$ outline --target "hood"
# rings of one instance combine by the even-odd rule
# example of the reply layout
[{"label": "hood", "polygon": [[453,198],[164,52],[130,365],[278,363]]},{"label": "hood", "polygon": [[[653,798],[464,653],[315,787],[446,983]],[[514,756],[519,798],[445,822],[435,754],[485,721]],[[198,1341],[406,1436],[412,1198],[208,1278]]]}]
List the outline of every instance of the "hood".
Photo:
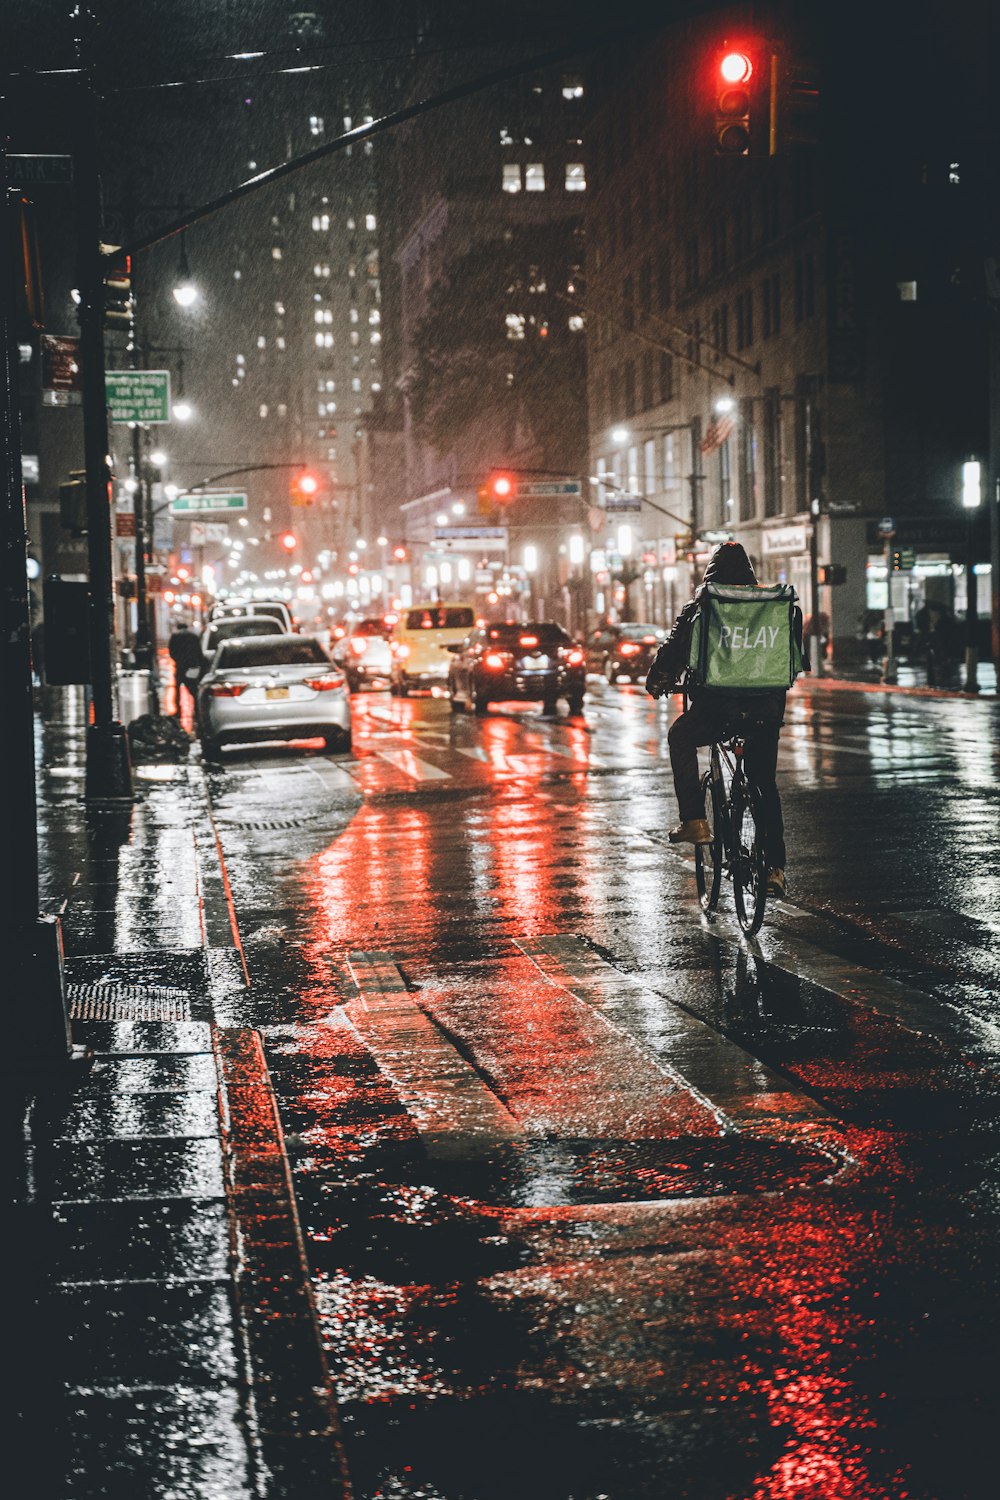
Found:
[{"label": "hood", "polygon": [[743,546],[737,542],[730,541],[718,545],[713,552],[706,567],[703,582],[730,585],[757,585],[757,579],[751,562]]}]

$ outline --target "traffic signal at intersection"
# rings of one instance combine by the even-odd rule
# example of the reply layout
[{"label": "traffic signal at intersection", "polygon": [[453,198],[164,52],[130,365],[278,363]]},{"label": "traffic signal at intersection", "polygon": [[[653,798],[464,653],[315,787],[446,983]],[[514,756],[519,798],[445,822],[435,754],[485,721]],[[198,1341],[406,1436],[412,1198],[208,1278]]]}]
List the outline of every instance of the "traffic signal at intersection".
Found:
[{"label": "traffic signal at intersection", "polygon": [[294,506],[307,506],[313,504],[319,490],[319,481],[315,475],[308,471],[303,471],[292,479],[290,489],[290,503]]}]

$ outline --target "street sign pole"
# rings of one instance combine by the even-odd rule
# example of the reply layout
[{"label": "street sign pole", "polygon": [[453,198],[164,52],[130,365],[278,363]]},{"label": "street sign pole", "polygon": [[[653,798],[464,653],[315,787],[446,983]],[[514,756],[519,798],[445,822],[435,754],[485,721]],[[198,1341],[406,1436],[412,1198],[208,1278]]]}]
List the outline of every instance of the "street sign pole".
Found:
[{"label": "street sign pole", "polygon": [[89,90],[83,95],[79,126],[83,142],[76,160],[76,194],[78,229],[82,395],[90,587],[89,628],[93,722],[87,727],[85,794],[87,802],[119,804],[134,800],[127,737],[116,711],[116,646],[113,583],[111,501],[112,477],[109,454],[103,333],[104,269],[101,252],[100,182],[97,169],[95,99]]}]

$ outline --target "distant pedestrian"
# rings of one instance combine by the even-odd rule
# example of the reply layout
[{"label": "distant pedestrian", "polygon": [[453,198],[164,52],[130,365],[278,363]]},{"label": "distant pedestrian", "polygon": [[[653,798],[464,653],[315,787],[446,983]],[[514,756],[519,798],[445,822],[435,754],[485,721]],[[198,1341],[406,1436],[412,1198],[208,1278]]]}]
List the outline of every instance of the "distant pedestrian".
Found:
[{"label": "distant pedestrian", "polygon": [[186,622],[181,621],[169,639],[168,652],[174,664],[176,689],[176,716],[181,717],[181,688],[185,689],[191,700],[192,715],[194,711],[197,680],[205,663],[199,639]]}]

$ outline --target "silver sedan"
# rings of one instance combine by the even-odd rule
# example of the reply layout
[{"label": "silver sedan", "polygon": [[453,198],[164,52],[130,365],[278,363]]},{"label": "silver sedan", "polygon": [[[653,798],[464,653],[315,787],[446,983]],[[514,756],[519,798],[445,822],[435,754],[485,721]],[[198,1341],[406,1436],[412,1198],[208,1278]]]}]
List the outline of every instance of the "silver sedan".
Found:
[{"label": "silver sedan", "polygon": [[229,640],[221,644],[199,686],[197,703],[198,725],[203,753],[208,759],[217,759],[223,745],[274,740],[323,738],[329,749],[349,750],[351,745],[351,709],[343,673],[333,665],[320,643],[313,637],[287,634]]}]

